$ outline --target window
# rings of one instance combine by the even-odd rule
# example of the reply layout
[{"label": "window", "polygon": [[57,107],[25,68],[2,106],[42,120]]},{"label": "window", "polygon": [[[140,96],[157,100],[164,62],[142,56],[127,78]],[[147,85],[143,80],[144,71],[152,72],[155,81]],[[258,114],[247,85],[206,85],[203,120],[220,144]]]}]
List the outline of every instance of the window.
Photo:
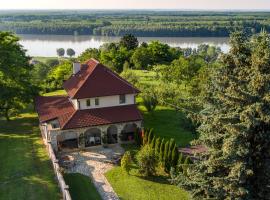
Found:
[{"label": "window", "polygon": [[86,105],[87,107],[91,106],[91,102],[90,99],[87,99],[86,101]]},{"label": "window", "polygon": [[120,95],[119,98],[119,103],[122,104],[126,103],[126,96],[124,95]]},{"label": "window", "polygon": [[51,124],[53,129],[59,128],[58,124],[57,123],[53,123]]},{"label": "window", "polygon": [[98,106],[99,104],[99,99],[97,98],[95,98],[95,105]]}]

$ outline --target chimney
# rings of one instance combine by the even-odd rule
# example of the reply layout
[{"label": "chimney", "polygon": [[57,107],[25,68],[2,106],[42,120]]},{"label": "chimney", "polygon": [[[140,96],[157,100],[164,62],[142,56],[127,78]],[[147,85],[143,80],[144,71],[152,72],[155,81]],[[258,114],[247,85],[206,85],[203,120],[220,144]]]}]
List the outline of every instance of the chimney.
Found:
[{"label": "chimney", "polygon": [[79,62],[74,62],[73,65],[73,74],[75,74],[80,71],[81,65]]}]

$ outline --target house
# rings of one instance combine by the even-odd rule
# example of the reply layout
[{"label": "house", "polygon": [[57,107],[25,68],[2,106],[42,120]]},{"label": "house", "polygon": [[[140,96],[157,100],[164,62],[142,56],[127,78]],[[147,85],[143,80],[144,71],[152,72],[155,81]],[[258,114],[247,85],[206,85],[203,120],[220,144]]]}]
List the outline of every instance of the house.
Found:
[{"label": "house", "polygon": [[35,108],[38,114],[42,135],[46,142],[50,142],[56,152],[59,148],[68,147],[83,148],[98,145],[105,143],[111,144],[127,142],[134,140],[134,134],[136,130],[142,126],[142,116],[136,105],[136,95],[140,92],[135,87],[115,73],[97,61],[92,59],[84,64],[76,63],[73,64],[73,73],[69,79],[63,83],[63,87],[68,94],[65,96],[53,96],[49,97],[43,96],[38,96],[35,100]]}]

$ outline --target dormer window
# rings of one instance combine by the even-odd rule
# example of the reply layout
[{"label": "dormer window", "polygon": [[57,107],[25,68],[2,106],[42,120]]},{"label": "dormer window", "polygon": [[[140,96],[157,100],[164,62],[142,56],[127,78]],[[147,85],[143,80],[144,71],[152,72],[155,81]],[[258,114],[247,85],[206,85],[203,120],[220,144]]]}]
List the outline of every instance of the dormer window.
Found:
[{"label": "dormer window", "polygon": [[126,102],[126,96],[124,95],[120,95],[119,98],[119,103],[121,104],[125,104]]},{"label": "dormer window", "polygon": [[99,104],[99,98],[95,98],[95,105],[98,106]]},{"label": "dormer window", "polygon": [[87,99],[86,102],[86,106],[89,107],[91,106],[91,103],[90,99]]}]

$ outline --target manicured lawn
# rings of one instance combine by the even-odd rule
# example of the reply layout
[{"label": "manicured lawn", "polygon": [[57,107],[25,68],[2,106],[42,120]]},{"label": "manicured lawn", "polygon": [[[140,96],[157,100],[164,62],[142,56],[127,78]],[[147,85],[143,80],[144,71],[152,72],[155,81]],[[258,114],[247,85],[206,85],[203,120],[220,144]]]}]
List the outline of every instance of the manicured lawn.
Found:
[{"label": "manicured lawn", "polygon": [[91,181],[89,177],[76,173],[72,174],[65,174],[64,177],[65,180],[67,185],[69,185],[71,196],[73,200],[101,200],[101,198],[95,187]]},{"label": "manicured lawn", "polygon": [[28,113],[27,114],[23,114],[16,118],[12,118],[12,121],[8,122],[4,121],[4,119],[0,119],[0,199],[7,200],[16,200],[20,199],[35,200],[59,200],[61,197],[51,164],[40,135],[40,131],[38,127],[37,115]]},{"label": "manicured lawn", "polygon": [[138,171],[134,167],[131,171],[131,175],[127,175],[126,173],[122,171],[121,167],[116,167],[106,173],[106,177],[121,200],[185,200],[190,199],[189,194],[185,191],[181,189],[176,186],[169,184],[166,177],[158,176],[160,177],[154,177],[146,179],[142,177],[138,176]]},{"label": "manicured lawn", "polygon": [[181,146],[185,146],[189,144],[189,142],[195,138],[195,136],[188,130],[184,128],[185,126],[184,115],[183,113],[179,111],[175,111],[175,109],[165,106],[157,106],[155,110],[151,113],[148,112],[142,104],[142,99],[140,98],[139,97],[137,101],[139,105],[139,108],[143,114],[144,120],[144,127],[147,128],[153,128],[154,130],[155,135],[159,136],[166,139],[174,138],[175,139],[177,144]]}]

